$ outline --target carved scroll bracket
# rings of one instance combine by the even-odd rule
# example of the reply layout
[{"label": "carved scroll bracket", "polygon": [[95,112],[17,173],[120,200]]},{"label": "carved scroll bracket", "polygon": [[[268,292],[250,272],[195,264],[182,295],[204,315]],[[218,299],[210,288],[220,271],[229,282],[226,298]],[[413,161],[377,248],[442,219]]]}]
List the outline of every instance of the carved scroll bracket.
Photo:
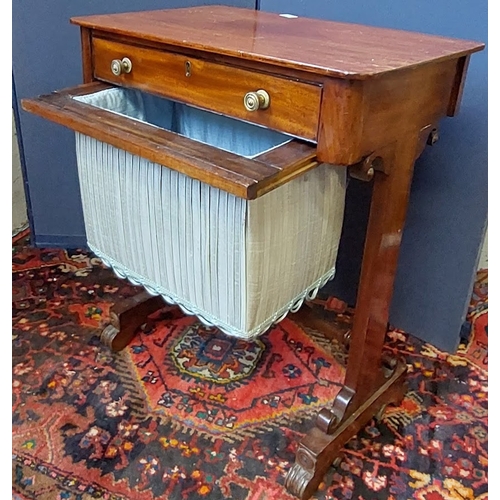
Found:
[{"label": "carved scroll bracket", "polygon": [[165,306],[165,302],[161,296],[151,296],[147,291],[143,291],[134,296],[123,300],[114,305],[111,310],[109,322],[104,327],[100,335],[101,342],[115,352],[119,351],[126,347],[133,339],[137,330],[146,320],[148,315]]},{"label": "carved scroll bracket", "polygon": [[379,148],[366,156],[360,161],[354,164],[349,167],[349,173],[352,177],[362,181],[368,182],[372,180],[376,172],[382,172],[386,174],[390,173],[391,166],[394,161],[395,150],[397,146],[397,142],[395,141]]},{"label": "carved scroll bracket", "polygon": [[368,182],[372,180],[376,170],[380,171],[384,171],[384,162],[382,157],[376,153],[372,153],[364,158],[359,162],[349,167],[349,173],[352,177],[362,181]]},{"label": "carved scroll bracket", "polygon": [[420,129],[417,150],[415,159],[419,157],[422,153],[426,146],[434,146],[438,142],[439,138],[439,132],[438,128],[436,124],[428,124]]},{"label": "carved scroll bracket", "polygon": [[[356,408],[348,408],[352,404],[356,393],[353,389],[343,385],[341,390],[333,401],[331,408],[324,408],[318,413],[315,424],[317,428],[326,434],[332,434],[335,430]],[[398,359],[389,353],[383,353],[381,359],[381,369],[382,377],[379,383],[381,387],[385,382],[385,380],[389,379],[393,376],[398,365]]]}]

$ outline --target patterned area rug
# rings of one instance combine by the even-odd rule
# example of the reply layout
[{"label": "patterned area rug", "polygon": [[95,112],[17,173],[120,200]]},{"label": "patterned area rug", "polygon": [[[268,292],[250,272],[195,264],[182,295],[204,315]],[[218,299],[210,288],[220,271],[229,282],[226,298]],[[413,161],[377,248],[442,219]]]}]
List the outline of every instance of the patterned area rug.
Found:
[{"label": "patterned area rug", "polygon": [[[13,244],[13,499],[84,500],[97,498],[112,500],[189,499],[280,500],[293,499],[282,486],[287,472],[293,463],[296,441],[309,427],[310,418],[338,391],[344,375],[341,349],[311,329],[306,333],[290,316],[266,335],[251,343],[223,336],[168,306],[154,315],[128,348],[116,355],[100,345],[98,338],[99,324],[108,318],[110,307],[116,300],[134,295],[138,289],[118,279],[95,258],[84,251],[41,250],[29,248],[25,237]],[[344,459],[336,471],[331,468],[314,499],[379,499],[458,500],[487,499],[487,273],[481,273],[478,280],[468,317],[472,327],[469,342],[454,355],[446,354],[398,330],[388,333],[387,349],[405,356],[409,369],[409,391],[399,408],[388,408],[380,424],[371,423],[346,446]],[[336,316],[339,328],[348,326],[352,311],[346,310]],[[326,299],[314,305],[328,310],[335,300]]]}]

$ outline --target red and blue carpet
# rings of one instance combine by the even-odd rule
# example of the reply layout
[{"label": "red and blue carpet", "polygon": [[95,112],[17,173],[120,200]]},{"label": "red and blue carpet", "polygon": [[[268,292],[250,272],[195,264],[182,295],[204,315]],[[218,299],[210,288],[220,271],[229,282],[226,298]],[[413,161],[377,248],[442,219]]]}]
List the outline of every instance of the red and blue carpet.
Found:
[{"label": "red and blue carpet", "polygon": [[[306,333],[289,317],[258,341],[246,342],[224,336],[168,307],[152,316],[149,323],[126,350],[114,355],[100,345],[97,336],[100,322],[108,317],[111,305],[118,299],[134,295],[138,289],[117,278],[94,257],[83,251],[42,250],[30,248],[23,237],[13,245],[13,499],[47,500],[119,500],[182,499],[292,500],[281,485],[294,459],[295,444],[310,424],[310,419],[343,381],[342,350],[314,331]],[[346,446],[344,460],[338,468],[329,472],[315,499],[365,499],[471,500],[487,498],[487,272],[480,272],[468,316],[471,326],[470,339],[455,355],[446,354],[400,331],[390,331],[386,348],[404,355],[409,367],[409,391],[400,408],[389,408],[376,427],[373,422]],[[349,321],[349,311],[338,320]]]}]

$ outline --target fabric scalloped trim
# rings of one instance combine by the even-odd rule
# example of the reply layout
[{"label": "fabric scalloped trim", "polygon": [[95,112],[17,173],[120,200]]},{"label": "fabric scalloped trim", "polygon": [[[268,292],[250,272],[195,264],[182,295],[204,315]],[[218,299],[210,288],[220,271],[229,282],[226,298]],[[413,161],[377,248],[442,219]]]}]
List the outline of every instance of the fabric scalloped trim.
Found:
[{"label": "fabric scalloped trim", "polygon": [[179,306],[182,311],[188,315],[195,315],[204,324],[208,326],[215,326],[228,335],[233,336],[247,340],[250,340],[263,334],[271,327],[275,324],[283,320],[288,314],[297,312],[306,300],[313,300],[322,287],[335,276],[335,267],[331,269],[315,282],[269,318],[249,331],[237,329],[223,322],[208,312],[201,309],[193,304],[189,301],[178,296],[174,293],[131,270],[121,264],[111,257],[98,250],[94,245],[88,243],[89,247],[95,255],[99,257],[106,266],[112,269],[119,278],[128,279],[132,284],[142,286],[152,295],[161,295],[166,303]]}]

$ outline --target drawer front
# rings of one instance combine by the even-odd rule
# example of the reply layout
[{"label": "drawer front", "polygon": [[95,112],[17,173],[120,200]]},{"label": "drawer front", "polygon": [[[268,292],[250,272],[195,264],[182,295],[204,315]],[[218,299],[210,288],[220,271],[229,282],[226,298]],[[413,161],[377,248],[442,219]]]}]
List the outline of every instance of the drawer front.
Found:
[{"label": "drawer front", "polygon": [[[194,105],[198,107],[258,124],[310,140],[316,140],[317,134],[322,88],[318,85],[299,82],[181,55],[150,48],[140,47],[98,38],[93,38],[94,77],[98,79],[123,86],[133,87]],[[259,91],[264,89],[269,96],[268,108],[251,111],[246,109],[244,99],[247,93]],[[131,68],[120,62],[127,57],[131,64]],[[250,103],[256,97],[253,93],[249,98]],[[115,73],[111,70],[114,63]]]}]

